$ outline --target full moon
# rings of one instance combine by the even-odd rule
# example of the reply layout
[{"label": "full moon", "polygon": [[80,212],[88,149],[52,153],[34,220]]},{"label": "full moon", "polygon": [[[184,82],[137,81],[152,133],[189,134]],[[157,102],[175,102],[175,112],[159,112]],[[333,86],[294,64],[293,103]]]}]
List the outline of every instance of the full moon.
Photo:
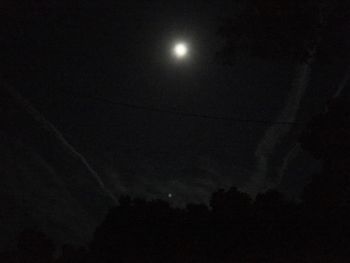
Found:
[{"label": "full moon", "polygon": [[180,59],[186,57],[186,56],[188,52],[188,48],[186,44],[184,43],[178,43],[174,45],[173,51],[175,56]]}]

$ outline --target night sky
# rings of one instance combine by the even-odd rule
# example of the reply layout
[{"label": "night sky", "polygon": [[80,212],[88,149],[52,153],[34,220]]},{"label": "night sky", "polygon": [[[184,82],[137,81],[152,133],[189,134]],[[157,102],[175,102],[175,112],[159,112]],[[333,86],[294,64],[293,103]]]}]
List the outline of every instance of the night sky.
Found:
[{"label": "night sky", "polygon": [[[293,66],[285,62],[274,62],[243,55],[232,66],[224,65],[216,55],[224,43],[217,33],[224,19],[238,13],[241,7],[232,1],[176,1],[84,1],[80,6],[67,1],[34,1],[32,5],[8,1],[1,10],[3,38],[1,42],[1,68],[4,80],[21,92],[64,136],[94,167],[105,184],[115,195],[126,194],[151,198],[157,197],[167,199],[170,192],[174,203],[206,201],[211,192],[221,187],[227,188],[233,185],[249,190],[257,170],[255,151],[259,142],[267,128],[274,123],[285,103],[293,76]],[[296,121],[304,122],[321,109],[334,92],[345,70],[341,62],[317,64],[312,72],[310,84],[303,98]],[[298,162],[298,169],[291,164],[278,187],[291,194],[298,194],[310,173],[318,164],[300,152],[293,162]],[[189,43],[189,57],[179,62],[171,55],[172,47],[179,39]]]}]

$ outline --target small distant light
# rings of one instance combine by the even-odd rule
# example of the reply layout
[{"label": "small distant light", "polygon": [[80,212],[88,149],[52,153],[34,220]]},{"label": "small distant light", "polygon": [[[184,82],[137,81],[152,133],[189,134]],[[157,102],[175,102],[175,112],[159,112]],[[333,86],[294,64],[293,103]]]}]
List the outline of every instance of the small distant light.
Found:
[{"label": "small distant light", "polygon": [[168,198],[172,198],[173,197],[172,193],[169,193],[168,196]]}]

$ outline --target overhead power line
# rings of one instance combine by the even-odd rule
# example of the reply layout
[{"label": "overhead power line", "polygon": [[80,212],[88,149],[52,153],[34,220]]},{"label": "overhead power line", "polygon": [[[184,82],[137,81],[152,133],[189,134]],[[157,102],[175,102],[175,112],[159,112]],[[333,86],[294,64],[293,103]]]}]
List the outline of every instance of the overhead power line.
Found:
[{"label": "overhead power line", "polygon": [[268,125],[273,125],[271,124],[280,125],[300,125],[304,124],[300,122],[286,121],[274,121],[266,120],[248,119],[220,116],[206,114],[189,112],[182,111],[171,109],[167,109],[147,106],[115,101],[106,98],[94,96],[78,96],[82,98],[99,101],[112,105],[129,108],[137,110],[147,111],[151,112],[155,112],[172,115],[191,118],[198,118],[214,120],[219,120],[231,122],[248,123],[252,123]]}]

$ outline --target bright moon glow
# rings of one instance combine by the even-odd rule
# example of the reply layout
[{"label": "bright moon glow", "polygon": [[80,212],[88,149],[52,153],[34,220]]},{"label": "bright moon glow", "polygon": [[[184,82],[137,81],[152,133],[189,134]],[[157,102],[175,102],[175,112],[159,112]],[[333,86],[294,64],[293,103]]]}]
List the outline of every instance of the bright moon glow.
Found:
[{"label": "bright moon glow", "polygon": [[183,58],[187,55],[188,51],[188,48],[186,44],[184,43],[177,43],[174,47],[173,51],[174,51],[175,56],[178,58]]}]

